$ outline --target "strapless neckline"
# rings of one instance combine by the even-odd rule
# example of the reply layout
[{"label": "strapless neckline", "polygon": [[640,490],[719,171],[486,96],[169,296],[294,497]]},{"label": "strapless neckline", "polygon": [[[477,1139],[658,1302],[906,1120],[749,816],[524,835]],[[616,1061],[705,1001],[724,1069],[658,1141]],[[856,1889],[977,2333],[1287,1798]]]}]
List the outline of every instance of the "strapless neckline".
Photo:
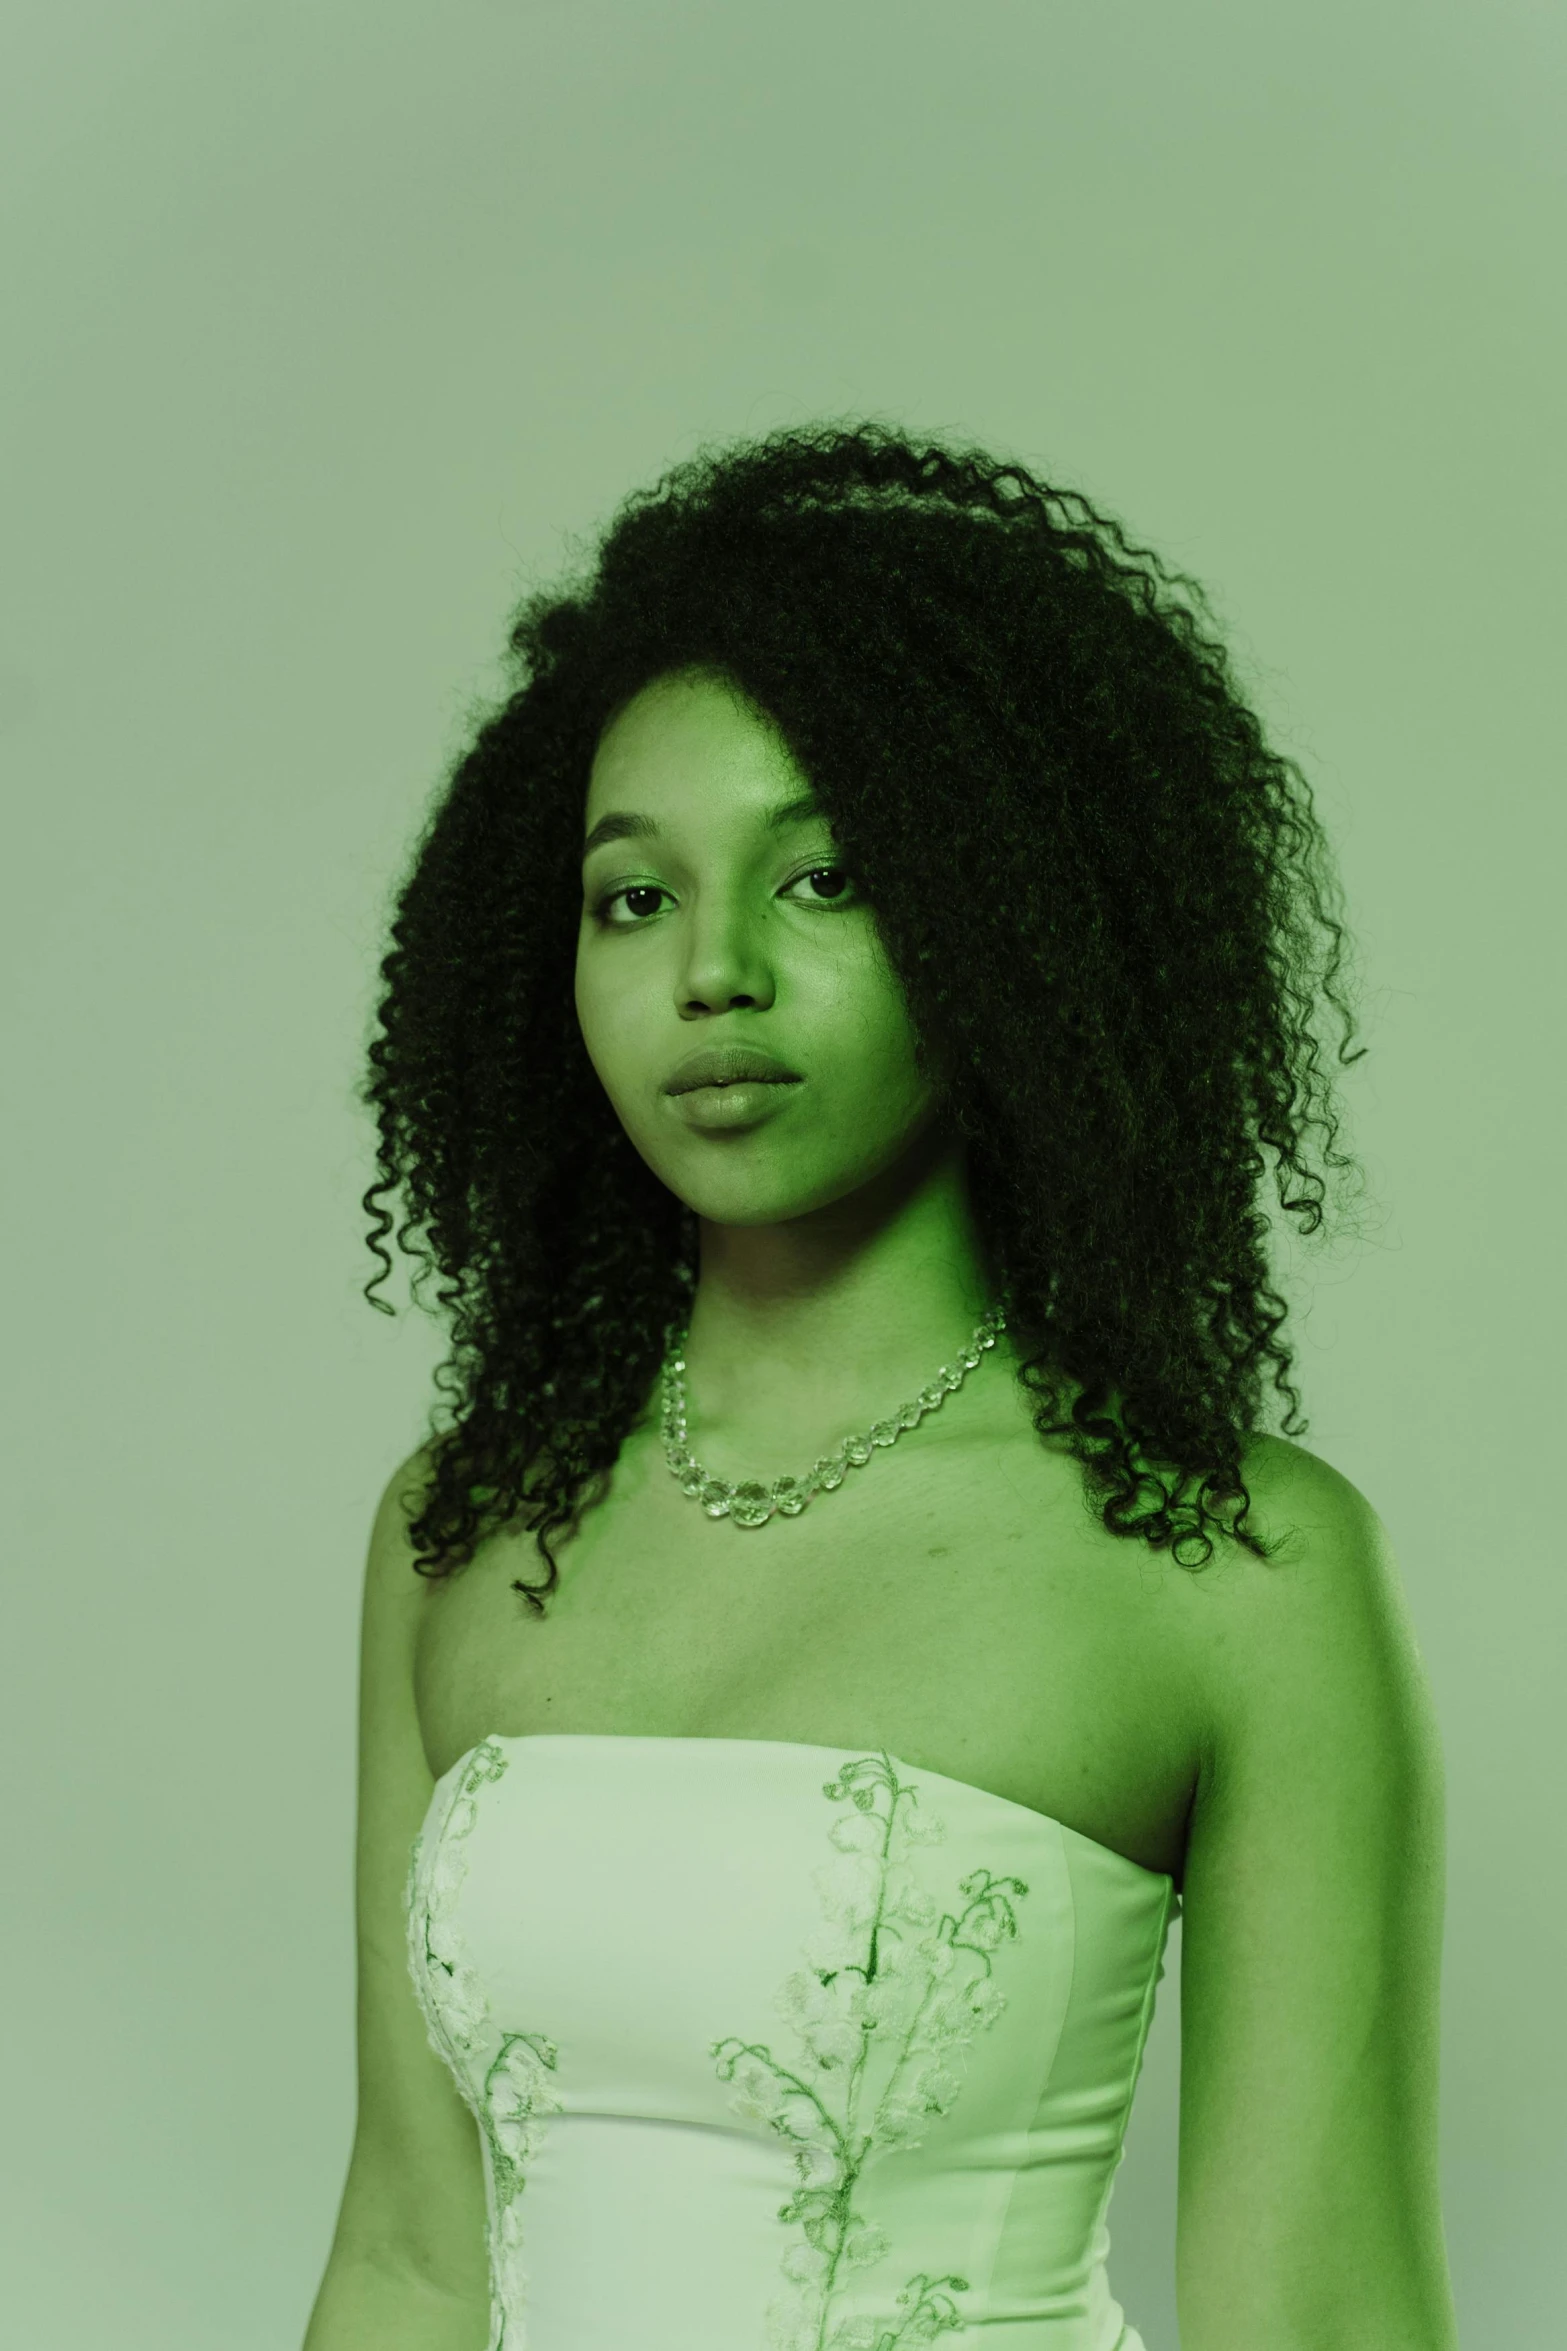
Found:
[{"label": "strapless neckline", "polygon": [[[839,1758],[861,1751],[852,1745],[759,1738],[669,1734],[565,1733],[536,1732],[513,1734],[491,1732],[453,1760],[441,1778],[447,1779],[485,1746],[512,1747],[543,1743],[616,1743],[622,1746],[752,1748]],[[963,1795],[997,1807],[1084,1846],[1139,1879],[1174,1885],[1172,1873],[1151,1869],[1053,1816],[989,1790],[913,1762],[887,1749],[873,1747],[863,1751],[883,1754],[888,1761],[939,1785],[961,1791]]]}]

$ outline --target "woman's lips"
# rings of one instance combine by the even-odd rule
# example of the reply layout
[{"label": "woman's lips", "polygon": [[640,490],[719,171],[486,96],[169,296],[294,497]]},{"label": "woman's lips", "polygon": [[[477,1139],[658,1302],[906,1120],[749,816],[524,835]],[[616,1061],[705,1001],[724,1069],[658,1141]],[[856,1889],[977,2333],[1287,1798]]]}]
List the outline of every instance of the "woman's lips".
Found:
[{"label": "woman's lips", "polygon": [[775,1113],[803,1081],[796,1079],[743,1079],[688,1088],[668,1098],[690,1123],[700,1128],[717,1130],[754,1124]]}]

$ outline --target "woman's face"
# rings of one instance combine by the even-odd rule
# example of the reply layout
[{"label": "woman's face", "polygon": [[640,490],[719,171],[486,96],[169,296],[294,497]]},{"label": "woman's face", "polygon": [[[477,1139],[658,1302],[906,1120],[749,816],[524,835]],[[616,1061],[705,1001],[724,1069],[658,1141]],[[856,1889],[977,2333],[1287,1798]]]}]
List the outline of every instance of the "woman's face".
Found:
[{"label": "woman's face", "polygon": [[[937,1124],[941,1096],[915,1069],[913,1033],[899,984],[882,951],[872,914],[840,866],[825,817],[799,812],[770,824],[779,804],[810,799],[809,785],[773,732],[717,680],[686,674],[659,678],[623,708],[602,734],[593,763],[585,813],[584,897],[575,968],[575,1004],[585,1047],[630,1141],[660,1180],[704,1221],[755,1227],[802,1217],[845,1198],[895,1167]],[[796,1080],[694,1094],[668,1090],[680,1064],[703,1048],[758,1046]],[[607,817],[646,819],[644,828],[593,842]]]}]

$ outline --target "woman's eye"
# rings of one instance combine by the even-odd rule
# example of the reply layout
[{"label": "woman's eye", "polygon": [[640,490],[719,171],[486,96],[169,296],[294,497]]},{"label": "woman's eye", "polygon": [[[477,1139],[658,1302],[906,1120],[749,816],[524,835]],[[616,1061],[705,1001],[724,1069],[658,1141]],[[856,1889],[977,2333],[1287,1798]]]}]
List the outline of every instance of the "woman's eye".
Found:
[{"label": "woman's eye", "polygon": [[[594,918],[605,927],[641,927],[643,913],[633,913],[629,903],[633,899],[655,899],[669,894],[656,885],[623,885],[599,899],[593,907]],[[826,864],[810,868],[782,887],[790,892],[802,883],[814,883],[820,877],[837,878],[841,888],[846,884],[852,892],[853,885],[845,868]],[[838,894],[823,896],[814,892],[803,902],[833,909],[842,902]],[[609,911],[621,899],[628,901],[629,921],[611,921]],[[848,903],[856,903],[851,895]]]},{"label": "woman's eye", "polygon": [[[814,882],[820,876],[836,877],[841,887],[846,886],[852,891],[853,885],[845,868],[821,864],[794,878],[798,882]],[[838,897],[835,893],[825,899],[814,896],[810,902],[834,904],[838,903]],[[792,882],[785,887],[792,888],[796,885]]]},{"label": "woman's eye", "polygon": [[608,910],[621,899],[658,897],[661,893],[653,885],[629,885],[607,894],[598,901],[593,910],[596,919],[607,927],[635,927],[634,924],[621,923],[611,924]]}]

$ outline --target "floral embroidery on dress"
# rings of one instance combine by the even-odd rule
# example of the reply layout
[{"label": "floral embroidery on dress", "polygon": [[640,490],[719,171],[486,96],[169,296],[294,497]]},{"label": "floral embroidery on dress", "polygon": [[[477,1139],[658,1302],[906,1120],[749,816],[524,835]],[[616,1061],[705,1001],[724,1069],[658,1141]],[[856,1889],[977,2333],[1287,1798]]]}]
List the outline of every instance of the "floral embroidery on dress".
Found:
[{"label": "floral embroidery on dress", "polygon": [[803,2227],[804,2242],[790,2247],[781,2266],[792,2290],[768,2309],[771,2351],[907,2351],[965,2323],[951,2295],[968,2291],[966,2278],[915,2273],[896,2298],[903,2317],[891,2328],[872,2318],[844,2318],[828,2332],[833,2293],[844,2274],[876,2264],[891,2248],[885,2229],[852,2208],[855,2186],[871,2157],[919,2145],[932,2118],[947,2114],[958,2094],[974,2034],[995,2024],[1007,2001],[992,1979],[992,1953],[1019,1929],[1011,1897],[1027,1895],[1026,1882],[978,1868],[958,1881],[964,1905],[956,1914],[941,1912],[902,1859],[905,1849],[943,1840],[945,1821],[919,1811],[918,1789],[899,1781],[886,1752],[852,1759],[822,1793],[853,1805],[828,1831],[838,1857],[812,1874],[829,1923],[804,1949],[809,1966],[787,1977],[774,2008],[794,2029],[805,2055],[793,2068],[778,2061],[767,2045],[729,2037],[710,2045],[720,2078],[740,2084],[730,2110],[765,2123],[790,2145],[800,2186],[777,2217]]},{"label": "floral embroidery on dress", "polygon": [[487,1741],[464,1759],[439,1820],[421,1829],[412,1849],[405,1891],[409,1970],[426,2023],[428,2044],[449,2066],[466,2101],[478,2111],[469,2063],[480,2042],[489,2005],[478,1975],[466,1963],[463,1940],[455,1918],[457,1899],[467,1872],[466,1840],[477,1820],[476,1792],[483,1783],[498,1781],[507,1766],[505,1753]]},{"label": "floral embroidery on dress", "polygon": [[476,2062],[490,2014],[481,1978],[468,1964],[455,1911],[467,1868],[466,1840],[477,1820],[477,1790],[502,1776],[509,1758],[493,1741],[485,1741],[465,1759],[445,1810],[428,1838],[422,1829],[413,1846],[405,1890],[409,1967],[432,2049],[445,2060],[483,2135],[489,2156],[488,2246],[491,2276],[490,2351],[524,2351],[523,2310],[527,2278],[520,2261],[522,2238],[519,2208],[527,2164],[537,2152],[546,2116],[564,2109],[547,2076],[557,2066],[558,2046],[541,2033],[506,2032],[481,2078],[475,2079]]}]

